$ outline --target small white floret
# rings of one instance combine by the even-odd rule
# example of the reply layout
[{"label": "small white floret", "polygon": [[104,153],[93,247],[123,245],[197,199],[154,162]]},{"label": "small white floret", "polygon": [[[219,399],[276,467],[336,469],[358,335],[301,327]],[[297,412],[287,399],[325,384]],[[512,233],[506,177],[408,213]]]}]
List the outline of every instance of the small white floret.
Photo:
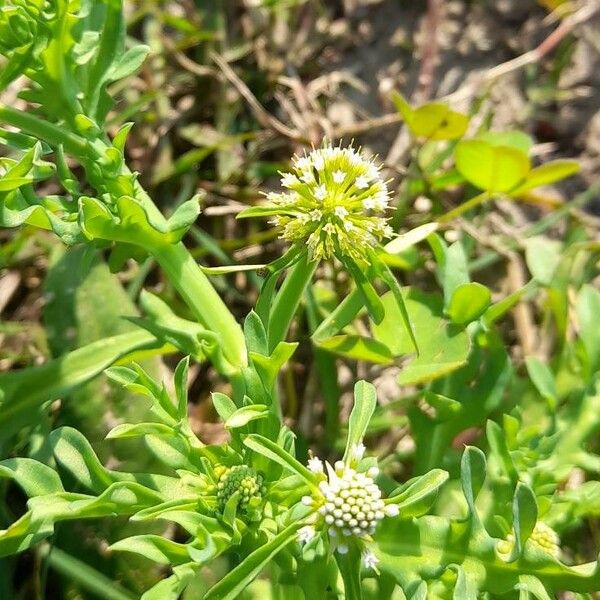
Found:
[{"label": "small white floret", "polygon": [[360,461],[363,457],[365,453],[366,449],[366,448],[363,443],[359,442],[359,443],[354,444],[351,449],[351,455],[352,459],[356,461]]},{"label": "small white floret", "polygon": [[313,457],[308,460],[308,469],[312,472],[316,474],[319,474],[324,472],[323,462],[317,457]]},{"label": "small white floret", "polygon": [[368,551],[363,554],[363,563],[367,569],[376,569],[378,562],[379,564],[379,560],[372,552]]},{"label": "small white floret", "polygon": [[339,170],[333,173],[333,181],[338,184],[340,184],[344,182],[346,175],[347,174],[343,171]]},{"label": "small white floret", "polygon": [[358,176],[355,181],[355,184],[358,189],[365,189],[369,187],[369,182],[367,178],[363,176]]},{"label": "small white floret", "polygon": [[298,534],[298,541],[302,544],[306,543],[313,539],[316,533],[314,527],[310,526],[311,525],[307,525],[299,529]]}]

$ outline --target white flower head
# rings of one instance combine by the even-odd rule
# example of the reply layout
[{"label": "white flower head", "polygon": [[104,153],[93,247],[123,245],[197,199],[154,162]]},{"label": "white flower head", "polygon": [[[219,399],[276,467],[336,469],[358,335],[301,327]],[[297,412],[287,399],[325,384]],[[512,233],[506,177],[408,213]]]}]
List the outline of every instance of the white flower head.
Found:
[{"label": "white flower head", "polygon": [[287,189],[282,193],[269,193],[267,197],[271,205],[283,208],[276,221],[281,237],[292,243],[307,245],[312,260],[328,259],[335,255],[369,263],[369,249],[382,241],[389,233],[386,223],[385,212],[388,207],[388,192],[377,165],[352,147],[344,148],[327,145],[293,160],[291,173],[282,174],[282,186]]},{"label": "white flower head", "polygon": [[340,552],[340,544],[344,544],[344,539],[368,539],[374,532],[379,522],[388,514],[382,496],[381,491],[368,472],[359,472],[350,466],[357,464],[364,453],[364,446],[357,444],[351,450],[352,457],[348,464],[338,460],[333,466],[325,461],[326,477],[318,485],[318,492],[313,496],[311,505],[316,507],[317,520],[316,527],[327,530],[330,536],[338,541],[337,548]]}]

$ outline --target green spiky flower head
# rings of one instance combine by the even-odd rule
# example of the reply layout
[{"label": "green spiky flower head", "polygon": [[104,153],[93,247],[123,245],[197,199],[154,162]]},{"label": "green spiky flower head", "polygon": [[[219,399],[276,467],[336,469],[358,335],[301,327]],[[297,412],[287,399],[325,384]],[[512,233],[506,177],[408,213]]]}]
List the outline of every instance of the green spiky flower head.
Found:
[{"label": "green spiky flower head", "polygon": [[217,486],[217,504],[218,508],[221,513],[225,510],[226,504],[235,493],[239,494],[238,509],[239,513],[246,514],[259,507],[262,503],[266,490],[263,484],[263,476],[259,474],[251,467],[244,465],[238,465],[224,469],[219,475]]},{"label": "green spiky flower head", "polygon": [[291,172],[282,173],[281,183],[286,192],[266,194],[270,205],[280,209],[271,222],[281,230],[280,237],[295,244],[306,244],[312,260],[327,259],[333,256],[348,257],[356,261],[369,262],[368,249],[377,245],[382,239],[391,235],[391,229],[387,224],[384,216],[389,200],[387,187],[380,174],[380,169],[374,162],[363,157],[360,152],[351,147],[342,148],[327,145],[293,160]]}]

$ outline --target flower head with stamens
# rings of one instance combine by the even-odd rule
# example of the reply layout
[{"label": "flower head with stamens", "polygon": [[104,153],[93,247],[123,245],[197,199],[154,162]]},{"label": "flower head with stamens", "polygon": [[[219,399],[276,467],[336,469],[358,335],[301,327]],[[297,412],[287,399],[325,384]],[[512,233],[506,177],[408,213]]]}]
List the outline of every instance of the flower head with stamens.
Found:
[{"label": "flower head with stamens", "polygon": [[[346,462],[339,461],[333,466],[325,461],[325,470],[310,469],[320,475],[321,480],[318,485],[318,490],[311,495],[302,497],[302,505],[315,507],[316,511],[310,526],[313,532],[327,533],[331,543],[341,555],[346,553],[351,543],[362,543],[370,540],[381,520],[388,516],[396,516],[398,512],[397,506],[392,504],[388,505],[383,501],[381,491],[374,480],[379,471],[377,467],[365,465],[362,461],[365,447],[360,443],[352,447]],[[302,543],[308,537],[302,528],[299,533],[299,539]],[[311,458],[309,468],[316,466],[318,459]],[[368,567],[375,564],[369,554]]]},{"label": "flower head with stamens", "polygon": [[243,465],[237,465],[232,467],[220,469],[218,472],[219,477],[217,485],[217,504],[220,512],[224,512],[227,503],[233,494],[237,493],[239,497],[238,506],[238,510],[243,514],[250,512],[260,506],[267,489],[263,484],[263,476],[250,467]]},{"label": "flower head with stamens", "polygon": [[272,223],[280,229],[280,237],[295,244],[306,244],[312,260],[327,259],[335,255],[350,258],[356,261],[369,262],[368,250],[392,233],[383,216],[388,206],[388,190],[375,163],[363,157],[360,152],[351,147],[334,147],[328,145],[293,160],[292,173],[282,173],[281,185],[288,190],[283,193],[270,193],[266,195],[271,207],[282,210],[274,215]]}]

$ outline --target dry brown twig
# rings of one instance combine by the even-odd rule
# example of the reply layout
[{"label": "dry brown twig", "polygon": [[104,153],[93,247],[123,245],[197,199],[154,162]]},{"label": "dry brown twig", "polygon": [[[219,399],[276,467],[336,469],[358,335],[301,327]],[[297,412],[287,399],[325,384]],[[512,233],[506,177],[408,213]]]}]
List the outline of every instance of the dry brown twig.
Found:
[{"label": "dry brown twig", "polygon": [[219,68],[227,80],[233,85],[249,106],[257,120],[263,127],[275,130],[282,135],[295,141],[303,143],[307,142],[306,137],[294,129],[290,128],[270,114],[260,103],[248,87],[238,76],[223,57],[213,51],[209,55],[211,59]]},{"label": "dry brown twig", "polygon": [[500,64],[488,70],[469,84],[442,99],[448,101],[460,101],[470,97],[483,86],[487,87],[498,78],[541,60],[568,34],[578,25],[585,22],[600,10],[600,4],[595,0],[590,0],[582,3],[581,8],[562,20],[559,26],[535,48],[515,58]]},{"label": "dry brown twig", "polygon": [[423,103],[430,99],[432,92],[435,69],[438,62],[438,44],[437,33],[439,24],[442,17],[442,10],[443,6],[441,0],[428,0],[428,6],[424,26],[424,42],[422,52],[422,58],[420,70],[418,78],[417,88],[412,99],[418,103]]}]

